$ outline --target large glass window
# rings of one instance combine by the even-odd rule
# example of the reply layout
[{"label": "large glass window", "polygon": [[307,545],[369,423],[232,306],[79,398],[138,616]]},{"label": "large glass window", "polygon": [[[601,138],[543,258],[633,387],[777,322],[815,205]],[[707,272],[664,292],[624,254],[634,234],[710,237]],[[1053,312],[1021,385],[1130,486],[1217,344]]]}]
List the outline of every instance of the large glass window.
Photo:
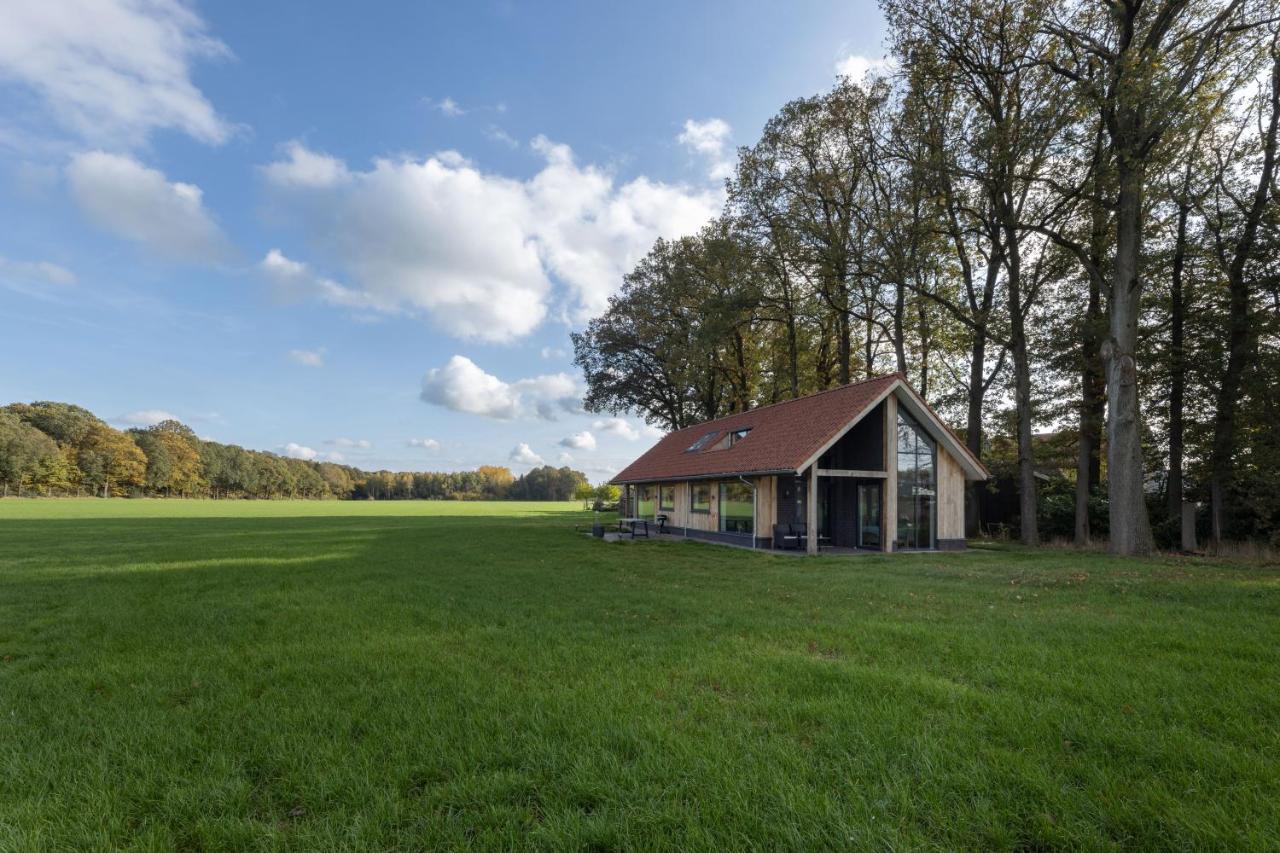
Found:
[{"label": "large glass window", "polygon": [[719,517],[720,531],[728,533],[751,534],[753,530],[754,511],[753,490],[746,484],[738,481],[720,483],[719,502],[720,500]]},{"label": "large glass window", "polygon": [[903,549],[925,549],[934,547],[934,522],[936,507],[936,445],[912,417],[900,410],[898,416],[896,444],[897,470],[897,520],[896,547]]},{"label": "large glass window", "polygon": [[675,485],[664,485],[659,487],[659,509],[666,511],[670,511],[674,510]]},{"label": "large glass window", "polygon": [[691,511],[697,513],[710,513],[711,492],[711,488],[710,484],[704,482],[691,484]]},{"label": "large glass window", "polygon": [[637,506],[637,517],[646,518],[652,517],[655,513],[655,487],[650,485],[644,485],[639,487],[639,494]]}]

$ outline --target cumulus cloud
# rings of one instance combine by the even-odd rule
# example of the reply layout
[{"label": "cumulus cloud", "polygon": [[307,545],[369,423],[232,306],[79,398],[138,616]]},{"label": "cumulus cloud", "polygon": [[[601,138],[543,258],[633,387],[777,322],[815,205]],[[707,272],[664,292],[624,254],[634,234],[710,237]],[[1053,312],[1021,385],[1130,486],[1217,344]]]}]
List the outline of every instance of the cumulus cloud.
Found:
[{"label": "cumulus cloud", "polygon": [[727,122],[719,118],[710,118],[702,121],[691,119],[685,121],[682,132],[677,138],[678,142],[707,161],[708,165],[708,176],[713,180],[723,180],[732,175],[734,166],[731,141],[732,130]]},{"label": "cumulus cloud", "polygon": [[576,381],[565,373],[549,374],[508,382],[486,372],[467,357],[455,354],[443,368],[433,368],[424,376],[420,397],[425,402],[459,412],[506,420],[532,415],[552,421],[560,411],[576,411],[580,405],[580,395]]},{"label": "cumulus cloud", "polygon": [[838,60],[835,66],[835,72],[837,77],[849,78],[852,82],[862,84],[870,74],[885,74],[891,72],[897,65],[891,57],[884,57],[875,58],[852,54],[845,56]]},{"label": "cumulus cloud", "polygon": [[270,182],[276,185],[299,188],[326,188],[345,182],[350,176],[343,161],[323,153],[312,151],[300,142],[292,141],[284,146],[285,159],[263,166],[263,173]]},{"label": "cumulus cloud", "polygon": [[447,96],[432,106],[444,115],[451,117],[456,117],[464,114],[465,110],[452,98]]},{"label": "cumulus cloud", "polygon": [[[621,184],[605,169],[577,164],[569,147],[538,137],[531,146],[543,159],[542,169],[525,181],[484,172],[456,152],[442,152],[422,159],[377,159],[367,171],[353,171],[336,161],[319,168],[301,165],[323,156],[294,143],[283,160],[263,168],[268,181],[277,191],[283,210],[297,215],[309,237],[339,265],[353,287],[380,309],[398,308],[426,315],[440,328],[459,337],[503,342],[528,334],[548,315],[553,299],[553,279],[566,287],[564,314],[578,321],[600,313],[625,274],[659,236],[673,237],[693,233],[719,209],[721,191],[661,183],[640,177]],[[300,180],[298,173],[344,177]]]},{"label": "cumulus cloud", "polygon": [[438,451],[441,446],[439,441],[431,438],[414,438],[407,441],[408,446],[420,448],[430,451]]},{"label": "cumulus cloud", "polygon": [[306,460],[314,460],[320,453],[314,449],[294,442],[290,442],[283,445],[281,449],[284,455],[290,458]]},{"label": "cumulus cloud", "polygon": [[300,365],[310,367],[322,367],[324,363],[323,355],[325,350],[322,348],[315,350],[310,350],[294,349],[289,351],[288,356],[292,361]]},{"label": "cumulus cloud", "polygon": [[557,460],[561,465],[572,463],[574,460],[573,456],[569,453],[565,451],[561,451],[558,455]]},{"label": "cumulus cloud", "polygon": [[563,447],[580,450],[595,450],[597,445],[596,440],[592,433],[584,430],[573,434],[562,439],[559,443]]},{"label": "cumulus cloud", "polygon": [[621,418],[612,418],[604,420],[598,420],[593,423],[593,429],[603,432],[612,432],[630,441],[637,440],[640,436],[640,432],[626,420]]},{"label": "cumulus cloud", "polygon": [[194,262],[214,262],[227,259],[231,254],[229,244],[203,204],[201,188],[191,184],[169,181],[162,172],[145,166],[129,156],[93,151],[75,155],[67,166],[66,173],[73,197],[87,218],[104,231],[145,246],[150,250],[171,259]]},{"label": "cumulus cloud", "polygon": [[345,437],[339,437],[332,439],[325,440],[325,444],[344,448],[355,449],[368,449],[372,447],[371,442],[365,439],[353,439]]},{"label": "cumulus cloud", "polygon": [[60,265],[46,261],[16,261],[0,256],[0,279],[6,279],[25,282],[34,282],[64,286],[75,284],[77,280],[75,274]]},{"label": "cumulus cloud", "polygon": [[548,347],[543,347],[540,352],[541,357],[546,360],[565,358],[567,355],[567,351],[562,348]]},{"label": "cumulus cloud", "polygon": [[520,465],[537,466],[545,464],[543,458],[534,452],[527,443],[521,442],[514,447],[509,455],[509,461]]},{"label": "cumulus cloud", "polygon": [[175,0],[59,0],[16,0],[4,4],[4,24],[0,29],[0,80],[34,94],[43,109],[40,120],[50,120],[95,145],[138,145],[156,129],[174,129],[210,144],[222,143],[233,130],[191,80],[191,67],[196,61],[229,56],[227,46],[207,33],[206,24],[189,4]]},{"label": "cumulus cloud", "polygon": [[258,269],[273,285],[280,296],[286,299],[318,298],[332,305],[354,308],[372,308],[390,311],[394,307],[378,302],[368,295],[348,288],[331,279],[316,274],[304,263],[288,258],[278,249],[272,248],[258,265]]},{"label": "cumulus cloud", "polygon": [[152,409],[146,409],[127,413],[116,418],[114,422],[133,427],[144,427],[153,426],[167,420],[179,420],[176,416],[166,410]]}]

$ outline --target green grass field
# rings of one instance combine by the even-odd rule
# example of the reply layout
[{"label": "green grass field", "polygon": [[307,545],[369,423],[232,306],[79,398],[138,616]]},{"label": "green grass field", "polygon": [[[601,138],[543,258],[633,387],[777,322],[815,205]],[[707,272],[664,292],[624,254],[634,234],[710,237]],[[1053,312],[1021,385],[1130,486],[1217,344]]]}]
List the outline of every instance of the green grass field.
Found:
[{"label": "green grass field", "polygon": [[805,559],[679,542],[603,544],[574,531],[590,518],[567,505],[531,504],[91,501],[0,501],[0,849],[722,848],[1273,849],[1280,847],[1280,569],[1189,560],[1124,561],[1101,556],[1015,550]]}]

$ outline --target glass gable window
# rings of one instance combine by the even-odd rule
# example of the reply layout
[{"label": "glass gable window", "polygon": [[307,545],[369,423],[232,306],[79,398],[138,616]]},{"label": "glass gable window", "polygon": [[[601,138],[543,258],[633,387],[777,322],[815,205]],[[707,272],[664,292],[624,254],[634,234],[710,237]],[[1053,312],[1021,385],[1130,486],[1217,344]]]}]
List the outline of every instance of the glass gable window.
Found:
[{"label": "glass gable window", "polygon": [[711,484],[705,483],[693,483],[691,486],[691,511],[697,513],[710,513],[711,491]]},{"label": "glass gable window", "polygon": [[637,505],[637,517],[647,518],[652,517],[655,513],[655,504],[654,504],[656,488],[650,485],[639,486],[639,495]]},{"label": "glass gable window", "polygon": [[670,511],[674,510],[675,485],[665,485],[659,487],[659,509],[666,511]]},{"label": "glass gable window", "polygon": [[934,547],[937,485],[936,474],[936,444],[911,416],[900,410],[898,416],[896,441],[897,513],[896,547],[900,549],[925,549]]},{"label": "glass gable window", "polygon": [[721,483],[719,497],[720,502],[719,525],[720,531],[727,533],[749,534],[753,533],[753,491],[747,484],[737,481]]}]

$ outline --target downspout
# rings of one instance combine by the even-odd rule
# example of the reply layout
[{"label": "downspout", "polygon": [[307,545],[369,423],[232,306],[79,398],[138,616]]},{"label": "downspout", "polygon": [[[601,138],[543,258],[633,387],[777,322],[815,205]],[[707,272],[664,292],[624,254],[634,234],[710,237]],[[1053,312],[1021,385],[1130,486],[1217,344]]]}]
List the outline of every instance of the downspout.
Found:
[{"label": "downspout", "polygon": [[758,498],[757,487],[753,482],[740,475],[739,474],[738,479],[749,487],[753,493],[753,513],[751,539],[752,538],[751,548],[756,550],[757,535],[755,529],[755,523],[758,518],[758,511],[757,502]]}]

